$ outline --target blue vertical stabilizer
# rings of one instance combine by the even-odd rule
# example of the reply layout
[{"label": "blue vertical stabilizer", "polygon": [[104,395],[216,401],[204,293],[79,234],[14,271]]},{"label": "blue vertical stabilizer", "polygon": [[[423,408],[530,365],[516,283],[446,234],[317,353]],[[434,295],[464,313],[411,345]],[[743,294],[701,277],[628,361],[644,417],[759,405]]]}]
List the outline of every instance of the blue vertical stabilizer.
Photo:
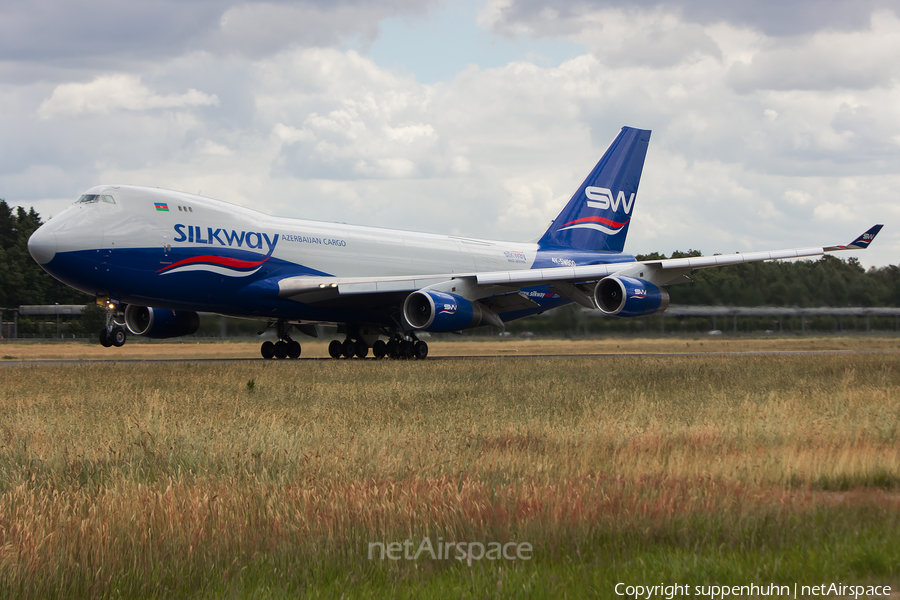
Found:
[{"label": "blue vertical stabilizer", "polygon": [[544,248],[557,247],[599,251],[622,252],[635,203],[642,170],[650,137],[651,131],[624,127],[598,163],[539,241]]}]

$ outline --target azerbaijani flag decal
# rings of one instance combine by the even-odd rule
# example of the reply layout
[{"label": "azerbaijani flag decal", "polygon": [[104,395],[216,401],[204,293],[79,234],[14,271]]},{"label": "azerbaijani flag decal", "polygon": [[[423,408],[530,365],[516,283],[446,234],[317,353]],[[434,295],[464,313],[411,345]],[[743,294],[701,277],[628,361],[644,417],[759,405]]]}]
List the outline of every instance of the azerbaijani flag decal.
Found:
[{"label": "azerbaijani flag decal", "polygon": [[168,212],[169,210],[167,203],[161,202],[155,202],[155,207],[157,211],[161,211]]}]

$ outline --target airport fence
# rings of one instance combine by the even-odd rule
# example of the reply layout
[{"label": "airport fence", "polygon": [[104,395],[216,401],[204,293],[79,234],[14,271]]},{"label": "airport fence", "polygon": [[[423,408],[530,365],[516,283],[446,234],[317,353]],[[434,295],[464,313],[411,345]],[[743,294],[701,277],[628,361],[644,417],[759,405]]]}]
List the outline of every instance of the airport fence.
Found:
[{"label": "airport fence", "polygon": [[[529,335],[564,337],[585,337],[611,335],[664,336],[686,334],[711,333],[715,335],[734,335],[774,334],[801,335],[811,334],[898,333],[900,329],[900,308],[851,307],[831,308],[698,306],[672,305],[664,313],[633,319],[610,317],[598,311],[570,305],[541,315],[507,323],[503,331],[493,327],[484,327],[467,331],[466,336]],[[102,324],[95,313],[88,317],[85,305],[43,305],[0,309],[0,340],[97,340]],[[201,312],[201,325],[197,333],[182,339],[255,339],[266,326],[262,321],[233,318]],[[329,328],[320,328],[320,336],[329,334]],[[438,334],[438,338],[453,334]]]}]

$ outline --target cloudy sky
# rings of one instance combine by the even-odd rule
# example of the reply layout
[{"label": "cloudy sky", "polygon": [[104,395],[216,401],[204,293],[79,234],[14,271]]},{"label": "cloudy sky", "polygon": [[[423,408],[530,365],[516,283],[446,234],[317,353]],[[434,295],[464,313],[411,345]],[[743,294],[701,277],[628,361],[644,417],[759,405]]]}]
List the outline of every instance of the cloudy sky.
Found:
[{"label": "cloudy sky", "polygon": [[279,215],[511,240],[535,239],[565,203],[624,124],[654,130],[626,250],[635,253],[694,248],[709,254],[848,242],[877,221],[887,226],[870,250],[857,254],[867,267],[900,262],[900,0],[684,0],[669,2],[610,0],[323,1],[153,0],[4,0],[0,10],[0,196],[12,204],[35,207],[45,218],[60,211],[86,188],[101,183],[150,185],[198,193]]}]

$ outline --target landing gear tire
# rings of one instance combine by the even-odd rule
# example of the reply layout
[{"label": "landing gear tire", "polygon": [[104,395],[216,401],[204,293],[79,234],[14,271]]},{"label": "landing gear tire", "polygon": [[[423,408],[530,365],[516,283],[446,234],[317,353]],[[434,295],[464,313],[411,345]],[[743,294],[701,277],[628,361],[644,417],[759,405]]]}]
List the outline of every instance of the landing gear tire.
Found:
[{"label": "landing gear tire", "polygon": [[333,340],[329,345],[328,351],[330,356],[334,359],[338,359],[342,356],[343,343],[337,340]]},{"label": "landing gear tire", "polygon": [[343,342],[342,347],[342,354],[345,358],[350,359],[355,355],[356,349],[354,342],[348,339]]},{"label": "landing gear tire", "polygon": [[125,331],[119,327],[115,327],[109,335],[109,339],[114,347],[122,347],[125,343],[127,339]]},{"label": "landing gear tire", "polygon": [[374,342],[372,348],[373,354],[376,359],[380,359],[385,357],[387,353],[387,344],[382,340],[378,340]]},{"label": "landing gear tire", "polygon": [[279,359],[283,359],[287,357],[287,343],[280,340],[274,344],[274,354],[275,358]]},{"label": "landing gear tire", "polygon": [[102,346],[108,348],[113,345],[112,341],[110,338],[109,333],[105,327],[100,333],[99,340]]},{"label": "landing gear tire", "polygon": [[425,359],[428,354],[428,347],[426,343],[421,341],[417,341],[414,345],[414,349],[413,350],[414,354],[414,358],[421,360]]},{"label": "landing gear tire", "polygon": [[400,343],[397,339],[393,339],[386,343],[386,348],[388,356],[393,359],[398,359],[401,357],[400,350]]},{"label": "landing gear tire", "polygon": [[300,357],[301,353],[301,347],[300,343],[293,340],[287,342],[287,356],[291,359],[296,359]]},{"label": "landing gear tire", "polygon": [[268,360],[273,358],[275,354],[275,344],[270,341],[266,341],[262,343],[260,351],[263,358]]},{"label": "landing gear tire", "polygon": [[361,340],[357,340],[355,343],[355,353],[358,358],[363,359],[368,355],[369,347],[365,342]]},{"label": "landing gear tire", "polygon": [[414,344],[409,341],[402,341],[400,344],[400,356],[405,359],[409,359],[414,357]]}]

